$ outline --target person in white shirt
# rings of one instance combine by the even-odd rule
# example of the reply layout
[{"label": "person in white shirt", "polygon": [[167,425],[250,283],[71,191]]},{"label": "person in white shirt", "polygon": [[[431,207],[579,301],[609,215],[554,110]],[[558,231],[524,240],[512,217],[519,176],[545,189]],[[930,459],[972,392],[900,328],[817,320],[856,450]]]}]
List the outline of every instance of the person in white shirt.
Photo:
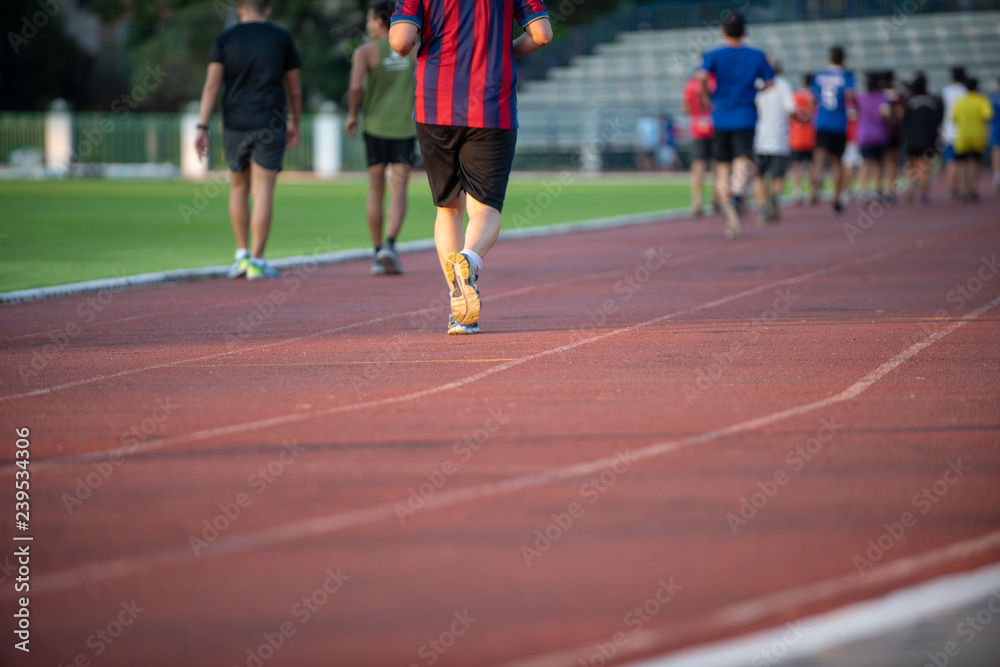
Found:
[{"label": "person in white shirt", "polygon": [[954,145],[957,135],[957,129],[952,117],[954,110],[955,103],[969,92],[965,85],[966,75],[964,67],[958,66],[951,69],[952,82],[944,87],[941,92],[942,101],[944,105],[944,121],[942,125],[942,139],[945,145],[943,157],[947,182],[951,191],[952,200],[957,200],[959,196]]},{"label": "person in white shirt", "polygon": [[773,60],[772,64],[775,74],[773,85],[758,91],[756,95],[757,121],[754,138],[754,151],[759,177],[754,185],[756,199],[760,205],[762,212],[759,220],[763,225],[779,220],[778,198],[783,190],[785,174],[790,153],[789,136],[789,121],[795,110],[794,92],[789,82],[779,75],[782,71],[780,62]]}]

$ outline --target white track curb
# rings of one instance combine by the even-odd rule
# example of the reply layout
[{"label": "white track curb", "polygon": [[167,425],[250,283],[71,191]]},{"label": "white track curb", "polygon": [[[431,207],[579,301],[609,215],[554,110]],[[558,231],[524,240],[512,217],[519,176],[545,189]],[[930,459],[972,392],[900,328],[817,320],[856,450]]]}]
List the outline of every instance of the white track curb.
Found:
[{"label": "white track curb", "polygon": [[[87,281],[0,293],[0,305],[106,290],[118,291],[124,288],[203,279],[225,276],[229,265],[199,268],[182,269]],[[583,221],[501,231],[500,239],[513,239],[563,234],[578,231],[607,229],[630,225],[647,224],[660,221],[688,217],[691,211],[685,208],[625,215]],[[287,269],[305,265],[338,263],[371,257],[371,248],[359,248],[312,255],[303,255],[269,260],[269,264],[278,269]],[[397,250],[402,253],[422,251],[434,248],[434,239],[422,239],[397,245]]]}]

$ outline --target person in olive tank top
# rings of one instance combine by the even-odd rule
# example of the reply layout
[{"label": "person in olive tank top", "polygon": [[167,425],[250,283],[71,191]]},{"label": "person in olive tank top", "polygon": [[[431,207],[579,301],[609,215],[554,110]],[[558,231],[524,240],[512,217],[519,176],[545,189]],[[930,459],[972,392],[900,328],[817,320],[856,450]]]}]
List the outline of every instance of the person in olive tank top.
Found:
[{"label": "person in olive tank top", "polygon": [[[373,40],[356,49],[353,55],[349,94],[349,112],[344,128],[349,136],[356,137],[359,125],[358,114],[362,114],[370,186],[366,210],[369,229],[374,247],[374,260],[371,270],[372,274],[401,274],[403,270],[394,246],[407,210],[407,188],[413,162],[416,131],[413,116],[415,92],[414,59],[398,55],[389,45],[388,32],[392,8],[388,1],[374,3],[368,13],[366,28]],[[387,235],[383,243],[384,209],[387,164],[391,166],[389,175],[390,191]]]}]

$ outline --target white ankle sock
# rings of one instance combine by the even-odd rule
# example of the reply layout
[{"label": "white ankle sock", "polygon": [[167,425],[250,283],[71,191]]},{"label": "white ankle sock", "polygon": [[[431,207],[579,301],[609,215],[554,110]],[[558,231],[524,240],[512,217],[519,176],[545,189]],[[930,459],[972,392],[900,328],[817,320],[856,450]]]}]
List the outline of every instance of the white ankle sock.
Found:
[{"label": "white ankle sock", "polygon": [[465,254],[468,258],[470,262],[472,268],[475,273],[477,273],[481,270],[483,265],[483,260],[475,251],[468,249],[462,251],[462,254]]},{"label": "white ankle sock", "polygon": [[247,248],[238,248],[235,255],[235,259],[239,260],[243,259],[248,258],[250,254]]}]

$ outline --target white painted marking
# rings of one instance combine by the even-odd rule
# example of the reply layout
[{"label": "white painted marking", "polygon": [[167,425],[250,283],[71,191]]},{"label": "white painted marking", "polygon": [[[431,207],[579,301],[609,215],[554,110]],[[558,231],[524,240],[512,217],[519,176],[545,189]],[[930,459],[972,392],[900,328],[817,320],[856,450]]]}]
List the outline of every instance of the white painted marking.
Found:
[{"label": "white painted marking", "polygon": [[[793,659],[816,655],[834,648],[886,634],[938,616],[960,607],[1000,594],[1000,564],[991,564],[970,572],[947,575],[896,591],[875,599],[846,605],[832,611],[796,620],[791,625],[802,634],[798,636],[785,625],[639,662],[630,663],[629,667],[743,667],[754,664],[765,664],[765,651],[772,651],[776,645],[784,647],[777,665]],[[564,659],[513,663],[519,667],[576,667],[567,654]],[[1000,546],[1000,532],[972,540],[968,552],[987,546]],[[907,559],[901,559],[869,572],[878,577],[880,583],[899,580],[891,575],[893,567]],[[917,572],[929,569],[931,559],[945,565],[948,561],[923,555],[914,558],[925,560]],[[842,581],[837,589],[839,594],[856,587],[851,585],[854,581]],[[958,551],[948,547],[932,554]],[[867,588],[875,587],[870,581],[865,581]],[[647,638],[644,643],[655,641]]]},{"label": "white painted marking", "polygon": [[[329,535],[352,527],[370,524],[395,517],[395,503],[385,503],[367,508],[295,521],[251,533],[221,537],[198,558],[186,547],[178,547],[139,556],[128,556],[41,576],[35,581],[39,591],[69,590],[91,583],[124,577],[158,567],[182,565],[196,560],[248,552],[323,535]],[[855,398],[892,370],[919,352],[1000,304],[998,297],[903,351],[837,395],[684,439],[655,444],[629,452],[629,458],[636,461],[656,457],[691,446],[702,444],[810,412]],[[440,492],[426,500],[421,512],[504,495],[523,490],[602,472],[619,461],[615,456],[570,465],[545,472],[479,485]],[[840,586],[850,578],[871,581],[886,576],[871,572],[862,577],[843,577],[727,608],[721,613],[736,623],[745,623],[772,610],[826,599],[844,593]],[[903,559],[878,568],[894,573],[917,574],[923,566],[911,566]],[[555,349],[569,349],[614,334],[606,334]],[[981,550],[1000,543],[1000,533],[990,534],[988,545],[975,548]],[[968,543],[950,546],[964,554]],[[529,357],[536,358],[555,352],[548,351]],[[436,393],[442,389],[431,389],[420,394]],[[466,380],[450,384],[461,386]],[[661,321],[665,316],[648,322]]]},{"label": "white painted marking", "polygon": [[[711,308],[756,294],[838,271],[847,266],[880,259],[909,247],[905,245],[788,278],[772,282],[690,308],[672,312],[637,324],[594,335],[560,346],[522,357],[490,368],[462,379],[399,396],[373,400],[310,411],[304,411],[258,420],[211,428],[180,435],[151,439],[138,444],[65,457],[40,458],[33,462],[35,469],[45,469],[62,465],[69,465],[105,459],[112,454],[126,456],[141,452],[153,451],[186,443],[221,437],[328,416],[411,401],[465,386],[536,359],[573,350],[582,346],[688,314]],[[0,467],[0,476],[8,476],[16,470],[14,463]],[[169,367],[193,360],[159,365],[152,368]],[[291,340],[302,340],[326,333],[321,332]],[[124,371],[107,377],[114,377],[139,371]],[[360,326],[356,324],[343,326],[331,331]],[[60,388],[86,382],[82,380],[58,387]],[[212,355],[198,359],[198,361],[220,355]],[[48,393],[40,389],[32,393]],[[388,319],[391,315],[376,320]]]}]

